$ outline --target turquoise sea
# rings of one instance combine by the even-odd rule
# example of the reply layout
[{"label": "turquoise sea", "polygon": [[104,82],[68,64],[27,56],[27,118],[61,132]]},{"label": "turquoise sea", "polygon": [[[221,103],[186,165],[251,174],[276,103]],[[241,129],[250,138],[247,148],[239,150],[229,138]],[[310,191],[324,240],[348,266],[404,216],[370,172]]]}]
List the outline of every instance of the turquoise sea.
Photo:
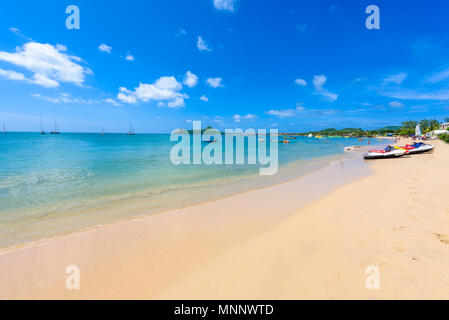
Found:
[{"label": "turquoise sea", "polygon": [[[259,176],[260,165],[173,165],[170,160],[170,151],[175,142],[170,142],[169,134],[138,134],[131,136],[119,134],[63,133],[59,135],[8,132],[0,135],[0,248],[37,240],[140,215],[156,214],[167,210],[186,206],[273,184],[300,176],[327,165],[332,161],[347,156],[342,149],[350,145],[367,145],[367,140],[335,138],[323,140],[314,138],[300,137],[288,144],[279,144],[279,172],[273,176]],[[371,145],[386,143],[372,140]]]}]

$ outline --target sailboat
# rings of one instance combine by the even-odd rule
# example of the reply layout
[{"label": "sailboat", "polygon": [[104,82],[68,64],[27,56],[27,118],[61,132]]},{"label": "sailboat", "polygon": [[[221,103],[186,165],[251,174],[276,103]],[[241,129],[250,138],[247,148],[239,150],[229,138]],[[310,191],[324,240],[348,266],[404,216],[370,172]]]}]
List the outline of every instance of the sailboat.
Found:
[{"label": "sailboat", "polygon": [[55,118],[55,129],[49,133],[54,134],[60,134],[60,132],[59,132],[56,120]]},{"label": "sailboat", "polygon": [[40,126],[41,128],[40,133],[41,135],[45,135],[45,131],[43,129],[42,118],[40,118]]},{"label": "sailboat", "polygon": [[132,124],[130,121],[130,131],[127,132],[126,135],[134,135],[135,133],[134,134],[134,129]]},{"label": "sailboat", "polygon": [[5,124],[3,121],[3,128],[2,133],[6,133]]},{"label": "sailboat", "polygon": [[418,124],[415,129],[415,136],[419,137],[422,136],[421,129],[420,130],[420,125]]},{"label": "sailboat", "polygon": [[104,132],[104,128],[102,125],[102,131],[101,129],[100,135],[104,135],[106,133]]}]

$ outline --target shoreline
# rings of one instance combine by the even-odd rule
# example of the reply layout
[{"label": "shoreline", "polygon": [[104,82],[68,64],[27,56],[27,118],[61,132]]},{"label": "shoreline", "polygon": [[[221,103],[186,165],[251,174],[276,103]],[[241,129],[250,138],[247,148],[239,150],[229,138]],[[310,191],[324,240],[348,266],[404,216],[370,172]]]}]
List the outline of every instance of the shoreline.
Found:
[{"label": "shoreline", "polygon": [[[40,299],[260,299],[447,299],[449,279],[446,275],[446,268],[449,263],[449,236],[446,231],[449,226],[449,202],[446,194],[449,189],[449,146],[437,140],[435,153],[366,162],[361,167],[347,165],[350,160],[335,163],[332,167],[336,176],[324,169],[296,180],[192,207],[175,210],[168,214],[145,217],[58,239],[36,246],[9,252],[0,256],[0,265],[8,270],[8,276],[0,273],[0,298],[19,299],[23,298]],[[81,290],[70,291],[65,288],[66,265],[78,265],[81,273]],[[365,268],[369,265],[378,265],[381,273],[381,290],[367,290],[365,286]],[[324,184],[316,176],[321,174],[325,182],[335,183],[339,172],[341,178],[351,180],[335,185]],[[365,174],[354,180],[354,173],[359,169]]]},{"label": "shoreline", "polygon": [[[103,243],[99,244],[102,250],[107,246],[109,252],[115,251],[116,246],[121,253],[119,242],[114,245],[105,241],[104,236],[109,233],[116,235],[121,233],[120,229],[128,228],[129,235],[133,235],[135,228],[144,223],[151,230],[162,237],[173,238],[172,229],[176,229],[176,234],[190,238],[192,234],[191,229],[203,232],[211,227],[223,232],[234,233],[236,228],[241,229],[241,236],[235,237],[235,241],[219,244],[224,248],[231,247],[269,229],[289,214],[326,194],[344,183],[349,183],[341,179],[357,180],[369,174],[369,166],[362,162],[358,156],[351,159],[337,160],[324,167],[292,180],[254,190],[248,191],[223,198],[179,209],[171,210],[162,214],[150,215],[132,218],[82,231],[43,240],[35,243],[7,249],[0,252],[0,266],[11,264],[13,260],[15,275],[9,275],[8,279],[3,279],[0,275],[0,283],[4,284],[0,291],[0,298],[16,298],[11,292],[3,291],[9,286],[10,291],[25,278],[37,276],[31,274],[29,268],[20,266],[24,260],[31,259],[35,256],[47,256],[47,260],[54,261],[51,257],[53,253],[69,249],[74,251],[85,264],[98,263],[96,252],[89,253],[87,259],[85,254],[80,254],[77,242],[82,238],[86,248],[90,248],[94,238],[103,237]],[[263,193],[270,194],[272,190],[280,189],[277,194],[282,194],[295,184],[304,190],[303,203],[290,202],[291,210],[282,214],[272,214],[272,210],[266,210],[261,215],[256,212],[246,213],[241,211],[241,206],[251,207],[251,202],[248,198],[259,199]],[[50,279],[40,279],[45,283],[52,283],[61,282],[64,274],[59,267],[59,273],[53,268],[55,276]],[[354,169],[350,177],[341,175],[337,180],[338,172],[344,169],[344,164]],[[333,174],[335,179],[331,179],[332,184],[323,189],[319,183]],[[317,190],[307,195],[306,188],[314,183]],[[34,294],[16,297],[25,297],[40,298],[41,294]],[[62,253],[62,257],[57,257],[56,260],[64,260],[69,258]],[[230,207],[234,207],[233,213],[228,213]],[[51,295],[44,294],[45,297],[55,297]],[[221,210],[220,214],[211,211]],[[199,222],[199,216],[205,222]],[[128,237],[122,234],[123,240]],[[30,287],[27,291],[35,291]],[[31,265],[36,261],[30,261]],[[72,243],[68,247],[67,243]],[[166,248],[170,250],[170,245]],[[151,241],[147,239],[143,241]]]},{"label": "shoreline", "polygon": [[[80,233],[93,231],[116,224],[120,224],[161,214],[166,214],[175,211],[195,207],[212,202],[230,198],[234,196],[273,187],[300,179],[330,167],[336,162],[353,160],[370,146],[365,146],[361,149],[354,152],[321,157],[309,159],[305,170],[298,175],[293,177],[287,177],[285,176],[293,170],[302,169],[300,165],[302,160],[298,160],[294,162],[285,164],[280,170],[286,170],[282,174],[282,178],[273,179],[273,181],[262,183],[257,183],[253,175],[244,176],[240,177],[238,181],[232,181],[231,183],[241,186],[247,183],[242,189],[234,192],[226,193],[205,200],[199,199],[186,205],[180,205],[175,207],[153,212],[141,213],[135,212],[126,217],[122,217],[101,223],[96,223],[89,226],[84,226],[72,231],[68,231],[38,239],[0,247],[0,255],[13,251],[35,246],[69,236],[76,235]],[[117,211],[124,207],[128,211],[133,211],[132,206],[141,207],[145,200],[133,199],[123,199],[106,206],[106,208],[102,208],[101,211],[110,210]],[[95,213],[95,211],[87,211],[83,214]],[[143,209],[139,211],[145,211],[145,207]],[[135,205],[139,202],[139,206]]]}]

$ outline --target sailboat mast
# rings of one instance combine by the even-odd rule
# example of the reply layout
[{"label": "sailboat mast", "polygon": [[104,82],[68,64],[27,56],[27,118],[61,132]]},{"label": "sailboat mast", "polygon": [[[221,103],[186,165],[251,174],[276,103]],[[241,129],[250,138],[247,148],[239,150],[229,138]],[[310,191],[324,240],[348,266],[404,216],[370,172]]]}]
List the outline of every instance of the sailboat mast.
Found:
[{"label": "sailboat mast", "polygon": [[55,128],[54,130],[49,133],[51,134],[57,134],[61,133],[59,132],[56,120],[56,117],[54,121],[55,123]]},{"label": "sailboat mast", "polygon": [[40,125],[41,131],[40,132],[41,134],[45,134],[45,130],[44,132],[43,127],[42,118],[40,118]]}]

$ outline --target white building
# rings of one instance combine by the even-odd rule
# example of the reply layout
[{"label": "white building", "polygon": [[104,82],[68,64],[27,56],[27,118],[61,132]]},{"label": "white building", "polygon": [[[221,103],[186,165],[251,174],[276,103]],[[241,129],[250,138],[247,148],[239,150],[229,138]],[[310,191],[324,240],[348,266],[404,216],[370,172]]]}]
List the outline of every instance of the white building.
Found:
[{"label": "white building", "polygon": [[449,122],[445,122],[447,123],[443,123],[440,125],[440,129],[443,130],[448,130],[449,128]]}]

